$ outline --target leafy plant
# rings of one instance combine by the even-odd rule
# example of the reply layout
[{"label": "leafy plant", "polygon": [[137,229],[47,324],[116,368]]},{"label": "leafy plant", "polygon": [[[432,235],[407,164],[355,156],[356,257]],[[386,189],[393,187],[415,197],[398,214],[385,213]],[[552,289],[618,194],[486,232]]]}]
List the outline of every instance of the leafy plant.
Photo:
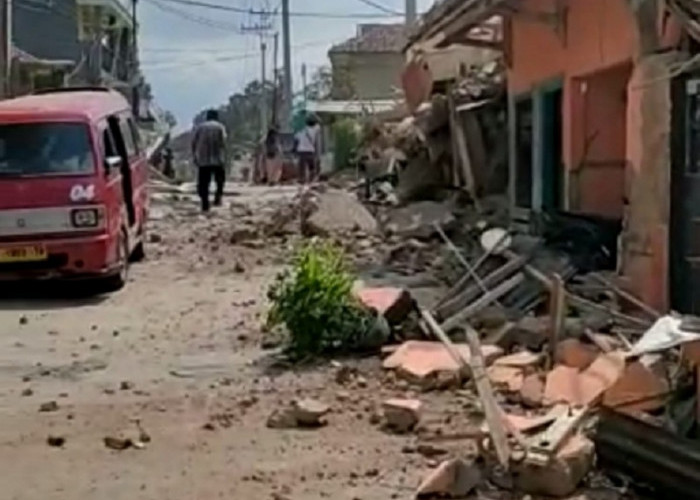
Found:
[{"label": "leafy plant", "polygon": [[337,122],[333,125],[334,158],[335,168],[340,169],[346,168],[350,166],[353,155],[359,144],[359,140],[358,133],[356,129],[356,122],[350,119],[344,119]]},{"label": "leafy plant", "polygon": [[299,249],[294,256],[291,268],[281,273],[268,291],[268,297],[273,304],[268,316],[268,325],[273,326],[284,324],[289,332],[289,353],[296,357],[314,356],[333,352],[353,350],[367,346],[376,330],[376,318],[358,303],[352,293],[353,279],[347,268],[342,251],[328,242],[312,241]]}]

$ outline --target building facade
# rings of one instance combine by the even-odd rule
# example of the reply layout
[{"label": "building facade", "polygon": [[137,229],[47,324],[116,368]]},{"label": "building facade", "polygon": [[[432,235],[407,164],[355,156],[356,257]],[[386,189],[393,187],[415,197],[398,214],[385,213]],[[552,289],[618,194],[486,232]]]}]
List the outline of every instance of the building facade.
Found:
[{"label": "building facade", "polygon": [[622,221],[619,271],[624,285],[646,302],[662,310],[674,309],[686,313],[700,313],[700,246],[696,242],[699,200],[694,173],[700,171],[694,132],[695,97],[700,91],[693,68],[698,52],[694,0],[444,0],[428,17],[416,38],[440,35],[445,43],[469,43],[469,31],[498,15],[504,26],[500,47],[508,67],[510,196],[514,216],[550,211],[565,211]]}]

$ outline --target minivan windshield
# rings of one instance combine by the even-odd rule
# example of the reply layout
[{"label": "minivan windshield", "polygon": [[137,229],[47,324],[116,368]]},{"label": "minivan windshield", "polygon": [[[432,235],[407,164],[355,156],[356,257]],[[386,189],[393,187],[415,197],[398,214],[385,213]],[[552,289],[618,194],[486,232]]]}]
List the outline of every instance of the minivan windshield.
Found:
[{"label": "minivan windshield", "polygon": [[0,125],[0,177],[81,174],[94,173],[94,157],[91,148],[88,125],[81,123],[19,123]]}]

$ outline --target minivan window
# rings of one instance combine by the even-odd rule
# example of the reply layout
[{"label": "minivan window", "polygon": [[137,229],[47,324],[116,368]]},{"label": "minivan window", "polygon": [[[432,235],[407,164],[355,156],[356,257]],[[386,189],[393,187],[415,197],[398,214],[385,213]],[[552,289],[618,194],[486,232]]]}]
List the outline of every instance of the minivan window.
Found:
[{"label": "minivan window", "polygon": [[129,158],[133,157],[136,153],[136,146],[134,142],[134,137],[130,128],[128,124],[123,117],[121,118],[119,123],[122,136],[126,147],[127,155]]},{"label": "minivan window", "polygon": [[0,177],[15,176],[34,176],[62,174],[85,174],[94,172],[94,157],[91,146],[88,125],[80,123],[23,123],[0,125]]}]

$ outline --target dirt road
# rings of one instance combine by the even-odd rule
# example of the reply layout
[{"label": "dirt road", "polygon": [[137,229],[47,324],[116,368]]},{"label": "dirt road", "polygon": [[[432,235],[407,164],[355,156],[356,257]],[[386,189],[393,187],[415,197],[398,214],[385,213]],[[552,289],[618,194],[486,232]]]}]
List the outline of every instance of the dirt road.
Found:
[{"label": "dirt road", "polygon": [[[130,284],[117,294],[95,297],[72,296],[73,289],[48,290],[16,298],[17,290],[5,290],[0,301],[0,469],[2,498],[22,500],[36,499],[183,500],[220,498],[355,499],[409,498],[426,467],[425,457],[402,453],[410,438],[386,435],[368,422],[383,397],[405,396],[407,391],[382,385],[378,360],[357,361],[366,380],[348,390],[335,384],[330,364],[298,372],[277,369],[270,363],[270,352],[261,349],[261,326],[266,286],[288,253],[284,241],[232,244],[230,229],[262,206],[294,195],[294,188],[263,189],[241,188],[210,220],[198,215],[193,201],[185,196],[161,195],[154,206],[148,260],[132,267]],[[328,426],[314,431],[272,430],[264,424],[271,411],[297,397],[316,397],[333,406]],[[152,439],[144,449],[110,450],[103,444],[104,437],[135,434],[137,418]],[[66,439],[62,448],[47,445],[49,435]],[[451,415],[442,408],[439,419]]]}]

